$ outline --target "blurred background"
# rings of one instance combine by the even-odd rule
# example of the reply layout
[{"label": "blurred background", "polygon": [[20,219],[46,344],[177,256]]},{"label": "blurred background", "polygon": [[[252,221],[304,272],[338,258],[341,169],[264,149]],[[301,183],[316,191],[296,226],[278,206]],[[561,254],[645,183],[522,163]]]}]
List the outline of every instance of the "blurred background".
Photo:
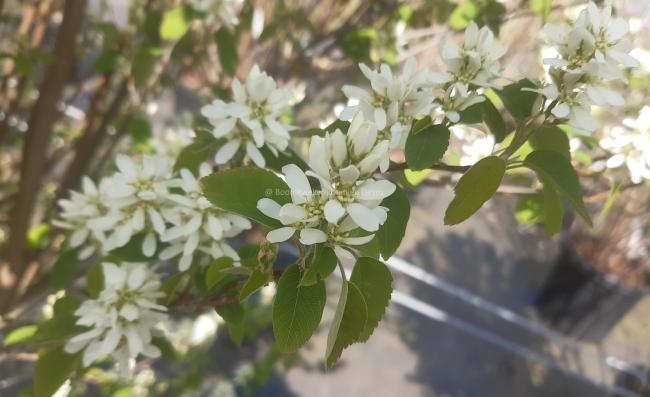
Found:
[{"label": "blurred background", "polygon": [[[410,191],[411,217],[402,246],[388,262],[395,280],[393,299],[385,319],[368,343],[351,347],[333,370],[325,371],[321,357],[335,301],[329,302],[320,331],[296,356],[282,356],[274,349],[270,321],[271,285],[253,298],[254,316],[246,319],[246,333],[241,348],[230,338],[221,318],[212,311],[197,316],[177,316],[165,332],[171,342],[165,352],[166,360],[142,361],[133,380],[118,379],[108,366],[95,366],[63,391],[73,396],[388,396],[650,396],[650,300],[647,293],[650,280],[650,186],[598,143],[626,129],[650,136],[650,76],[650,2],[646,0],[612,0],[615,11],[630,21],[635,56],[643,66],[628,73],[628,84],[619,86],[627,101],[625,108],[595,108],[602,127],[594,137],[572,135],[571,146],[595,225],[592,229],[567,214],[561,234],[549,238],[538,223],[539,209],[527,188],[507,186],[469,221],[452,228],[443,226],[442,215],[452,196],[452,175],[394,175],[418,186]],[[367,85],[357,63],[398,65],[412,55],[422,67],[437,69],[442,65],[437,50],[442,40],[458,40],[469,21],[489,26],[509,48],[502,62],[507,79],[543,75],[541,59],[546,52],[541,29],[546,20],[556,22],[576,15],[584,1],[550,0],[309,1],[165,0],[0,0],[0,299],[0,335],[6,341],[0,351],[0,397],[28,396],[36,353],[6,342],[12,328],[50,317],[58,292],[48,275],[61,250],[64,235],[49,222],[57,216],[56,201],[78,187],[84,174],[96,178],[110,171],[116,153],[155,153],[173,158],[192,141],[197,109],[215,98],[229,98],[232,78],[244,78],[255,63],[294,93],[294,106],[285,121],[303,130],[335,121],[346,100],[339,88],[344,84]],[[495,142],[478,127],[455,129],[448,164],[471,164],[492,151]],[[286,263],[296,254],[284,246],[281,257]],[[295,150],[303,150],[307,140],[295,140]],[[260,235],[253,231],[244,238],[253,241]]]}]

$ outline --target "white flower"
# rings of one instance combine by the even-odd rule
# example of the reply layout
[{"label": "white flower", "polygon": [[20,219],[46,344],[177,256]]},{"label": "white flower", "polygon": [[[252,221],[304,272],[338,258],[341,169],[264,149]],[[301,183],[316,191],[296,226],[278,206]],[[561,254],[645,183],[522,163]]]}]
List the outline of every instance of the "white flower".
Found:
[{"label": "white flower", "polygon": [[404,125],[410,127],[411,122],[414,118],[428,114],[433,107],[433,94],[426,70],[418,70],[414,58],[408,58],[401,73],[394,75],[387,64],[381,64],[379,71],[373,70],[364,64],[359,65],[363,74],[370,82],[372,89],[372,94],[357,86],[345,85],[342,89],[343,93],[351,100],[357,100],[358,104],[347,106],[341,113],[339,117],[344,120],[350,120],[360,111],[366,119],[374,121],[378,128],[391,143],[391,147],[398,147],[401,142],[406,140],[400,136],[392,138],[391,133],[403,133]]},{"label": "white flower", "polygon": [[89,221],[90,227],[108,234],[104,248],[107,251],[123,246],[128,243],[135,234],[144,231],[148,231],[142,243],[142,251],[147,256],[152,256],[156,253],[157,242],[156,233],[161,236],[166,228],[164,221],[160,213],[161,206],[165,204],[168,197],[168,188],[172,186],[171,175],[171,165],[166,158],[147,156],[143,156],[142,161],[136,164],[132,159],[124,155],[117,155],[116,162],[119,171],[107,180],[109,210],[106,215]]},{"label": "white flower", "polygon": [[590,3],[581,11],[573,26],[566,23],[558,24],[546,24],[544,28],[549,44],[553,45],[561,57],[557,58],[545,59],[545,63],[555,67],[564,68],[579,73],[585,73],[595,80],[604,79],[609,80],[624,79],[624,75],[618,66],[629,67],[639,67],[639,62],[628,54],[633,46],[625,38],[630,28],[624,18],[616,17],[612,18],[610,5],[599,11],[595,3]]},{"label": "white flower", "polygon": [[475,104],[485,101],[485,98],[474,91],[468,91],[467,87],[461,83],[453,83],[445,91],[444,95],[441,99],[437,100],[441,110],[449,121],[456,123],[460,120],[460,112]]},{"label": "white flower", "polygon": [[636,120],[628,119],[624,120],[624,124],[629,128],[618,127],[612,128],[609,135],[600,140],[600,146],[614,155],[606,161],[607,168],[617,168],[626,164],[632,183],[640,183],[644,180],[650,179],[650,106],[644,106]]},{"label": "white flower", "polygon": [[329,194],[329,187],[323,184],[323,191],[313,191],[306,175],[299,167],[291,163],[281,168],[290,189],[292,203],[288,203],[281,206],[276,202],[268,198],[263,198],[258,201],[257,208],[264,214],[281,222],[284,226],[268,233],[266,237],[269,242],[276,243],[288,240],[299,230],[300,240],[303,244],[313,244],[326,241],[325,233],[317,228],[324,218],[324,206]]},{"label": "white flower", "polygon": [[[238,215],[226,212],[215,207],[204,197],[198,181],[189,170],[183,168],[180,172],[181,179],[179,184],[184,194],[170,194],[169,199],[175,204],[163,210],[162,215],[167,222],[173,225],[162,234],[162,241],[171,243],[171,245],[161,252],[161,258],[168,259],[182,253],[179,265],[181,271],[187,270],[191,264],[196,250],[203,244],[211,242],[220,242],[226,238],[232,237],[251,227],[250,221]],[[199,176],[203,177],[211,173],[211,168],[209,164],[205,163],[200,166]],[[221,254],[213,259],[223,256],[223,246],[219,245],[214,252]],[[212,248],[205,248],[203,252],[212,253]],[[239,260],[237,256],[227,255]],[[231,250],[226,250],[231,254]]]},{"label": "white flower", "polygon": [[216,152],[215,161],[219,164],[224,164],[231,160],[240,149],[244,148],[246,153],[257,166],[265,167],[265,160],[258,148],[265,146],[275,154],[286,149],[290,138],[289,132],[294,127],[284,125],[277,120],[286,109],[291,98],[291,92],[279,88],[273,79],[255,65],[251,70],[247,80],[242,84],[238,79],[234,79],[232,85],[234,102],[228,103],[218,100],[202,108],[201,113],[214,125],[213,134],[216,138],[224,138],[225,144]]},{"label": "white flower", "polygon": [[196,8],[207,13],[206,20],[206,24],[211,24],[215,17],[222,23],[229,28],[232,29],[240,23],[237,14],[236,9],[242,2],[242,0],[197,0],[195,4]]},{"label": "white flower", "polygon": [[327,231],[327,243],[333,250],[340,262],[345,265],[351,265],[355,260],[354,255],[350,252],[349,248],[365,244],[369,242],[374,238],[374,234],[362,236],[351,233],[359,227],[350,217],[346,217],[338,224],[329,224]]},{"label": "white flower", "polygon": [[161,284],[158,275],[142,263],[125,263],[121,266],[111,263],[103,263],[104,288],[97,298],[85,301],[74,313],[79,317],[75,324],[91,328],[90,329],[69,339],[65,346],[65,352],[74,353],[84,350],[82,362],[86,368],[103,355],[112,355],[117,362],[123,375],[128,374],[130,360],[137,358],[140,354],[154,358],[160,356],[160,350],[151,343],[153,328],[160,322],[166,319],[166,308],[156,303],[156,300],[165,295],[160,290]]},{"label": "white flower", "polygon": [[501,69],[499,60],[508,49],[496,41],[491,30],[486,25],[480,29],[472,20],[465,31],[464,41],[460,46],[452,40],[445,40],[440,48],[440,54],[448,69],[448,76],[442,75],[433,75],[436,82],[454,81],[469,86],[473,85],[485,87],[494,86],[491,81],[500,75]]},{"label": "white flower", "polygon": [[73,248],[85,247],[80,250],[78,255],[80,259],[85,259],[91,256],[105,241],[105,232],[92,227],[90,221],[104,215],[108,212],[108,206],[107,183],[102,183],[98,186],[89,178],[86,175],[82,180],[82,192],[70,191],[70,199],[61,199],[58,203],[61,208],[61,220],[55,220],[51,222],[56,226],[72,231],[72,233],[69,238],[69,245]]},{"label": "white flower", "polygon": [[331,134],[327,133],[325,137],[313,136],[310,143],[309,152],[309,164],[316,176],[328,182],[332,181],[346,185],[354,184],[358,180],[370,177],[379,168],[383,172],[389,167],[389,159],[388,154],[389,144],[388,140],[380,140],[376,124],[365,120],[362,113],[357,113],[351,123],[346,136],[338,129]]}]

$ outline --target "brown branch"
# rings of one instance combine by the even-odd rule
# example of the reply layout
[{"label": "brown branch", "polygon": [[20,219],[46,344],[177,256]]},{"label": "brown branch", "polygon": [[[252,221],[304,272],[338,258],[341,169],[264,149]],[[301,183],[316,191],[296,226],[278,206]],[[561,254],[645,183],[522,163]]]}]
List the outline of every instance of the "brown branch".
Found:
[{"label": "brown branch", "polygon": [[63,19],[55,43],[53,61],[47,68],[39,90],[40,95],[32,109],[29,120],[29,126],[24,143],[20,173],[19,187],[13,211],[10,215],[10,233],[6,251],[6,261],[0,265],[0,302],[2,302],[1,313],[23,294],[18,285],[24,271],[23,265],[26,237],[37,196],[40,190],[46,157],[47,148],[54,124],[59,116],[57,105],[70,74],[75,50],[75,41],[84,20],[86,5],[86,0],[71,1],[65,1]]}]

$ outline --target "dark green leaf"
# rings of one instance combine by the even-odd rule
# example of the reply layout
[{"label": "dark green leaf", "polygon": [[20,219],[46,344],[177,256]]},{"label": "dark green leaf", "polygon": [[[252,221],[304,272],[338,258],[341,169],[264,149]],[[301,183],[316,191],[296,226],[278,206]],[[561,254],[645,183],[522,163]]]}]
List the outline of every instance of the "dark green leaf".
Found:
[{"label": "dark green leaf", "polygon": [[486,201],[492,197],[497,190],[505,173],[506,163],[503,159],[495,156],[490,156],[480,160],[465,173],[460,179],[454,188],[455,196],[447,209],[444,219],[444,223],[448,225],[454,225],[462,222],[479,210]]},{"label": "dark green leaf", "polygon": [[554,188],[549,183],[544,181],[544,186],[542,195],[543,201],[543,215],[545,232],[549,235],[553,235],[560,232],[562,230],[562,226],[564,211],[564,207],[560,198]]},{"label": "dark green leaf", "polygon": [[309,170],[309,167],[302,158],[295,153],[292,149],[288,148],[284,151],[277,154],[277,156],[270,151],[267,146],[263,146],[260,150],[266,161],[267,168],[270,168],[279,172],[281,172],[282,167],[288,164],[295,164],[303,170]]},{"label": "dark green leaf", "polygon": [[[133,236],[126,245],[117,248],[109,252],[109,255],[113,256],[127,262],[146,262],[152,259],[142,253],[142,248],[143,242],[146,236],[146,233],[140,233]],[[168,244],[158,241],[156,245],[156,252],[159,252],[167,246]]]},{"label": "dark green leaf", "polygon": [[566,159],[570,160],[571,158],[569,140],[567,135],[563,130],[556,126],[552,126],[548,127],[542,128],[534,132],[529,141],[531,145],[535,150],[542,151],[548,150],[557,152],[564,156]]},{"label": "dark green leaf", "polygon": [[490,100],[486,97],[485,101],[480,103],[481,109],[482,118],[490,130],[494,137],[496,142],[499,143],[503,141],[507,134],[507,131],[505,123],[499,111]]},{"label": "dark green leaf", "polygon": [[270,218],[260,212],[257,208],[258,201],[266,196],[281,205],[291,202],[290,190],[286,183],[272,172],[264,169],[249,167],[233,169],[216,173],[201,179],[204,193],[210,202],[219,208],[239,214],[250,218],[272,228],[282,227],[281,223],[275,219]]},{"label": "dark green leaf", "polygon": [[389,303],[392,292],[392,283],[393,279],[390,271],[385,264],[372,258],[362,257],[357,260],[350,278],[351,282],[358,287],[364,298],[367,306],[367,320],[363,330],[357,340],[363,342],[367,341],[381,320]]},{"label": "dark green leaf", "polygon": [[273,329],[278,348],[283,352],[287,353],[295,351],[303,345],[311,336],[320,323],[326,300],[326,292],[324,282],[320,281],[311,286],[299,286],[301,276],[299,266],[295,264],[285,270],[277,285],[277,291],[272,310],[273,324]]},{"label": "dark green leaf", "polygon": [[395,252],[399,246],[403,238],[406,231],[406,227],[410,216],[410,204],[408,198],[403,190],[397,185],[395,192],[390,196],[386,198],[382,201],[381,205],[389,209],[387,220],[379,229],[376,234],[381,254],[384,259],[390,258]]},{"label": "dark green leaf", "polygon": [[576,172],[568,159],[558,152],[545,150],[546,151],[535,151],[529,154],[524,161],[525,165],[532,169],[537,173],[541,180],[549,180],[557,190],[561,191],[567,197],[581,217],[590,225],[592,224],[591,218],[589,213],[583,202],[581,188]]},{"label": "dark green leaf", "polygon": [[72,355],[64,352],[62,347],[58,347],[53,349],[39,352],[39,356],[35,369],[33,385],[33,393],[34,397],[51,397],[59,388],[72,374],[77,367],[80,360],[80,353]]},{"label": "dark green leaf", "polygon": [[531,115],[533,105],[537,97],[536,93],[528,91],[522,91],[522,88],[537,88],[529,79],[523,79],[515,83],[506,86],[501,90],[495,90],[495,91],[502,101],[505,107],[516,120],[520,121]]},{"label": "dark green leaf", "polygon": [[215,260],[206,267],[205,274],[205,282],[206,292],[212,289],[221,281],[228,275],[222,271],[225,269],[232,266],[234,262],[232,258],[228,257],[222,257]]},{"label": "dark green leaf", "polygon": [[56,289],[65,289],[71,281],[76,273],[79,263],[76,251],[72,250],[68,250],[61,253],[59,257],[53,266],[51,274],[52,285]]},{"label": "dark green leaf", "polygon": [[301,286],[308,286],[316,284],[318,281],[326,279],[335,269],[337,264],[337,259],[332,248],[321,244],[315,246],[311,260],[303,277],[300,283]]},{"label": "dark green leaf", "polygon": [[224,73],[230,76],[234,76],[236,72],[238,61],[238,55],[236,47],[236,37],[225,27],[223,27],[215,33],[215,39],[217,43],[219,58]]},{"label": "dark green leaf", "polygon": [[365,300],[362,293],[354,283],[343,280],[341,293],[332,323],[328,334],[325,363],[326,368],[331,368],[338,359],[345,348],[358,341],[364,331],[367,320],[367,308]]},{"label": "dark green leaf", "polygon": [[242,287],[240,294],[240,300],[243,301],[249,296],[260,288],[266,285],[270,281],[270,277],[269,273],[259,270],[254,270],[246,282]]},{"label": "dark green leaf", "polygon": [[89,268],[86,276],[87,282],[87,292],[90,298],[98,298],[99,294],[103,288],[104,283],[104,279],[103,268],[102,263],[96,263]]},{"label": "dark green leaf", "polygon": [[449,144],[450,132],[444,125],[432,125],[421,130],[415,134],[409,134],[406,143],[405,151],[406,161],[410,169],[415,170],[421,170],[432,166],[437,163],[447,150]]},{"label": "dark green leaf", "polygon": [[109,72],[116,69],[124,60],[123,56],[119,52],[115,51],[108,51],[101,54],[95,61],[93,65],[93,70],[98,73],[104,73]]}]

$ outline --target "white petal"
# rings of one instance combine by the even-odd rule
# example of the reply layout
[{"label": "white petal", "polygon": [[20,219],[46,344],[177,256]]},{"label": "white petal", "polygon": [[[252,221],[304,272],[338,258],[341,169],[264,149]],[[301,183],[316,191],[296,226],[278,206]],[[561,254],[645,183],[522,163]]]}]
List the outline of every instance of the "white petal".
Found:
[{"label": "white petal", "polygon": [[335,224],[339,221],[342,216],[345,215],[345,209],[338,201],[334,200],[330,200],[325,204],[324,209],[325,219],[329,222]]},{"label": "white petal", "polygon": [[258,201],[257,205],[257,209],[265,215],[274,219],[278,219],[279,214],[281,207],[277,202],[268,198],[263,198]]},{"label": "white petal", "polygon": [[347,206],[347,210],[350,216],[358,226],[367,231],[373,232],[379,229],[379,221],[373,211],[365,206],[357,203],[354,203]]},{"label": "white petal", "polygon": [[284,227],[270,231],[265,238],[271,243],[277,243],[285,241],[292,237],[295,232],[295,228],[291,227]]},{"label": "white petal", "polygon": [[247,142],[246,145],[246,152],[247,154],[251,159],[258,167],[263,168],[265,167],[265,160],[262,154],[253,142]]},{"label": "white petal", "polygon": [[156,250],[156,237],[154,233],[150,232],[145,237],[142,244],[142,250],[143,254],[147,257],[151,257],[155,254]]},{"label": "white petal", "polygon": [[300,231],[300,241],[302,244],[309,245],[325,242],[327,238],[326,234],[322,231],[317,229],[311,228],[305,228]]},{"label": "white petal", "polygon": [[228,142],[221,147],[217,152],[215,156],[215,162],[218,164],[224,164],[231,160],[239,148],[240,144],[240,140],[236,139]]},{"label": "white petal", "polygon": [[292,201],[297,204],[306,203],[310,198],[312,193],[310,184],[304,172],[297,166],[293,164],[282,166],[282,171],[285,176],[286,181],[291,190]]}]

